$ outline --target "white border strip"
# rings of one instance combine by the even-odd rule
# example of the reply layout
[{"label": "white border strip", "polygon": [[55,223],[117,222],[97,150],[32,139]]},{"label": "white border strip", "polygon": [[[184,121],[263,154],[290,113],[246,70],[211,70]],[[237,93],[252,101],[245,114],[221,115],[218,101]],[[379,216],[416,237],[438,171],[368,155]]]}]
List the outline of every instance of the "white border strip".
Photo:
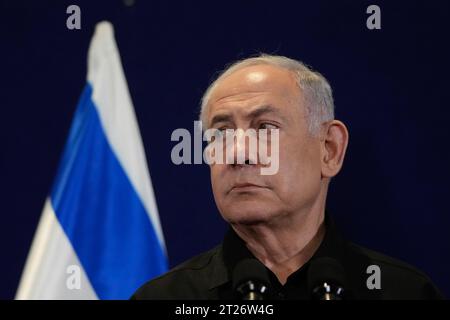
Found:
[{"label": "white border strip", "polygon": [[88,82],[93,86],[93,99],[100,115],[100,119],[107,138],[109,142],[142,202],[149,216],[163,251],[166,251],[164,239],[153,189],[137,121],[118,51],[114,38],[113,26],[108,22],[103,21],[97,24],[95,32],[89,49],[88,60]]}]

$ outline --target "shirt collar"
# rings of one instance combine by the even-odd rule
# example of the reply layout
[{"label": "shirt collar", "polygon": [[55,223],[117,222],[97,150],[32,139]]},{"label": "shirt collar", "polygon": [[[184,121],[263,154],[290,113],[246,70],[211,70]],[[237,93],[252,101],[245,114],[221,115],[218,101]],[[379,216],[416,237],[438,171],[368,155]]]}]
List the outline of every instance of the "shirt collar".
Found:
[{"label": "shirt collar", "polygon": [[[210,289],[214,288],[232,280],[232,273],[237,264],[241,261],[247,258],[256,258],[249,250],[243,240],[238,236],[231,226],[225,236],[222,245],[221,257],[223,261],[224,268],[217,269],[213,271],[213,280]],[[292,274],[289,278],[294,277],[299,273],[306,269],[312,260],[321,257],[331,257],[342,263],[344,256],[345,241],[340,234],[337,229],[334,222],[328,213],[325,213],[325,218],[324,222],[325,226],[325,235],[319,247],[313,255],[313,257],[298,270]]]}]

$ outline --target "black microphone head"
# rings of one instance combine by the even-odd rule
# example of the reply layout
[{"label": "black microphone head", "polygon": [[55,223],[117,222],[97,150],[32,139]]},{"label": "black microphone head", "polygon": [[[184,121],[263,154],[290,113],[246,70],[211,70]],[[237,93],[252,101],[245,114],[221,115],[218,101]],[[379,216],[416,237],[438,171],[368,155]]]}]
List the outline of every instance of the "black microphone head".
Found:
[{"label": "black microphone head", "polygon": [[261,296],[260,299],[268,293],[269,283],[269,275],[266,268],[261,262],[256,259],[246,259],[239,262],[234,269],[232,277],[233,289],[242,295],[244,299],[247,299],[246,295],[253,292]]},{"label": "black microphone head", "polygon": [[[308,281],[308,290],[316,297],[322,293],[331,293],[323,291],[333,290],[332,294],[337,296],[336,298],[342,299],[343,291],[346,286],[346,279],[344,269],[340,262],[335,259],[328,257],[323,257],[312,260],[308,268],[308,273],[307,277]],[[324,287],[325,283],[328,287],[326,290]]]}]

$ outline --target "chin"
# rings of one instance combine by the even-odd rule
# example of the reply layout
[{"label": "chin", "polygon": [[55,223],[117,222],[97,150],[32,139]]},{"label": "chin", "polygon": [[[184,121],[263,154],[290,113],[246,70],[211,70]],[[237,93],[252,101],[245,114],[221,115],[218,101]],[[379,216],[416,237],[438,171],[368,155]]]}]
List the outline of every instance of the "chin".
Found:
[{"label": "chin", "polygon": [[275,212],[271,210],[268,207],[261,204],[247,203],[242,203],[238,202],[233,204],[227,208],[221,209],[222,216],[226,221],[232,224],[238,224],[251,225],[264,223],[268,222],[276,216]]}]

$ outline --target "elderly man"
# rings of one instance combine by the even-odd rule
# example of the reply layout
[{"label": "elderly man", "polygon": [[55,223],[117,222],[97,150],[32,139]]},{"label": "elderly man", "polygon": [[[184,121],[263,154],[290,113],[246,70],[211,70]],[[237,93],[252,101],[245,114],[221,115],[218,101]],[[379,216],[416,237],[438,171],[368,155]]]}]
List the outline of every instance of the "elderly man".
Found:
[{"label": "elderly man", "polygon": [[[276,173],[271,175],[261,175],[260,168],[264,165],[244,149],[244,163],[214,163],[210,164],[212,187],[216,204],[223,218],[229,223],[230,227],[221,245],[182,264],[165,274],[145,284],[133,295],[132,299],[217,299],[238,297],[232,283],[234,271],[242,260],[250,258],[259,261],[267,272],[267,286],[270,290],[269,298],[282,299],[309,299],[313,296],[308,281],[313,263],[325,257],[334,264],[329,270],[336,270],[347,299],[433,299],[441,297],[440,293],[424,274],[404,263],[347,242],[340,236],[326,210],[326,200],[329,183],[342,167],[349,137],[346,127],[341,121],[334,119],[334,106],[330,85],[322,75],[313,71],[300,62],[283,56],[262,55],[234,63],[219,76],[210,86],[203,97],[200,117],[204,128],[214,128],[221,131],[228,129],[258,130],[265,129],[278,130],[279,146],[279,167]],[[248,145],[233,142],[233,150],[235,154]],[[371,275],[368,270],[376,271],[378,279],[368,279]]]}]

